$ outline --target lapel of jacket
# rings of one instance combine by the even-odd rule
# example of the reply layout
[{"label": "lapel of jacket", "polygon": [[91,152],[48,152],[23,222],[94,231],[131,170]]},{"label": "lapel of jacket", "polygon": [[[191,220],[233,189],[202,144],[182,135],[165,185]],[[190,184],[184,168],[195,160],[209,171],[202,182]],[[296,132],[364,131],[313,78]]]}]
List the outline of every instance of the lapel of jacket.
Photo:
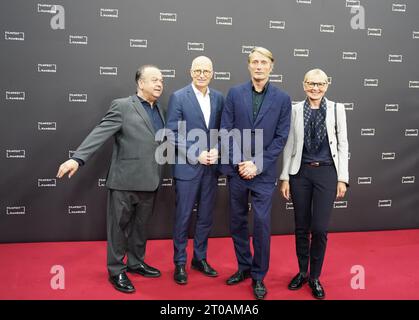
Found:
[{"label": "lapel of jacket", "polygon": [[163,127],[164,126],[166,125],[165,121],[165,117],[163,115],[162,108],[161,110],[162,106],[161,108],[160,103],[156,102],[155,107],[156,107],[161,118],[163,123]]},{"label": "lapel of jacket", "polygon": [[274,100],[276,93],[274,89],[273,91],[272,84],[269,83],[267,89],[267,91],[264,98],[261,106],[259,112],[255,121],[255,125],[259,122],[260,122],[263,117],[267,112],[271,106]]},{"label": "lapel of jacket", "polygon": [[334,135],[334,125],[335,121],[334,116],[337,116],[335,115],[334,114],[334,103],[329,101],[325,98],[326,102],[327,109],[326,110],[326,125],[328,136],[331,137]]},{"label": "lapel of jacket", "polygon": [[294,107],[296,108],[295,115],[295,125],[297,134],[302,134],[302,142],[304,139],[304,100]]},{"label": "lapel of jacket", "polygon": [[247,112],[249,120],[249,122],[252,126],[253,122],[253,118],[252,93],[252,83],[250,80],[248,83],[242,86],[242,91],[243,105],[245,109],[244,111]]},{"label": "lapel of jacket", "polygon": [[154,134],[153,135],[155,134],[155,130],[153,124],[152,126],[151,120],[148,115],[141,103],[137,95],[133,95],[132,98],[132,103],[134,108],[139,115],[145,122],[150,131]]},{"label": "lapel of jacket", "polygon": [[189,85],[187,89],[187,94],[190,101],[191,101],[192,109],[198,114],[202,121],[205,128],[206,128],[206,124],[205,120],[204,115],[201,108],[194,91],[192,87],[192,85]]},{"label": "lapel of jacket", "polygon": [[217,109],[216,98],[214,93],[211,89],[210,92],[210,100],[211,110],[209,124],[208,129],[210,129],[214,127],[215,115],[216,117]]}]

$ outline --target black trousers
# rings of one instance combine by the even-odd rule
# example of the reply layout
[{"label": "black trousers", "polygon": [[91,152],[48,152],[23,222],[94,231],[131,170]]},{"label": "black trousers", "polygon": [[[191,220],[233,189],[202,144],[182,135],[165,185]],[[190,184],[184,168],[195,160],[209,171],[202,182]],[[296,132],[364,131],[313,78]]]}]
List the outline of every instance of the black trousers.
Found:
[{"label": "black trousers", "polygon": [[300,272],[309,272],[311,278],[315,279],[320,277],[326,249],[329,221],[337,191],[337,174],[334,165],[314,167],[307,164],[302,164],[299,171],[296,175],[290,175],[290,191],[294,207],[295,221],[295,229],[296,251]]},{"label": "black trousers", "polygon": [[[109,274],[113,276],[126,271],[127,267],[134,268],[144,260],[147,237],[147,224],[153,210],[155,198],[157,191],[150,192],[136,191],[123,191],[110,189],[108,195],[107,220],[107,266]],[[124,259],[127,254],[127,265],[125,265]]]}]

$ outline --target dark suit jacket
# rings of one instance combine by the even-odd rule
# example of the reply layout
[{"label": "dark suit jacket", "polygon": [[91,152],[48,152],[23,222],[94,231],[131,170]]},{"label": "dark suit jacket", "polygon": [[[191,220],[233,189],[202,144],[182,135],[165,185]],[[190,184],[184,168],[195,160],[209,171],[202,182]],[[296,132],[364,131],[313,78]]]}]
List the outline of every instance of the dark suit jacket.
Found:
[{"label": "dark suit jacket", "polygon": [[[100,122],[85,139],[77,149],[73,157],[80,159],[86,162],[96,150],[102,146],[110,137],[114,136],[113,152],[110,167],[107,177],[106,186],[111,189],[134,191],[153,191],[157,189],[160,181],[160,175],[161,167],[155,160],[155,151],[161,141],[155,141],[155,131],[151,121],[147,113],[136,95],[128,97],[117,99],[113,101],[109,110]],[[157,108],[164,123],[165,118],[162,109],[157,104]]]},{"label": "dark suit jacket", "polygon": [[[224,98],[221,93],[211,88],[209,95],[210,97],[211,111],[209,123],[209,127],[207,128],[203,114],[191,84],[175,92],[170,96],[167,114],[167,128],[171,130],[174,134],[172,141],[176,146],[177,153],[176,162],[173,167],[173,174],[175,178],[186,180],[190,180],[197,176],[205,167],[197,161],[200,151],[207,150],[214,148],[219,148],[218,130],[220,127],[221,115],[224,104]],[[201,150],[198,150],[198,137],[192,141],[188,141],[184,135],[188,135],[193,129],[199,129],[206,135],[206,139],[201,139]],[[179,130],[178,125],[178,121],[185,121],[184,129]],[[192,156],[189,159],[185,156],[194,144],[195,149],[188,154]],[[215,174],[219,165],[212,165]],[[182,158],[184,161],[178,161]],[[217,129],[212,131],[210,129]]]},{"label": "dark suit jacket", "polygon": [[243,141],[244,139],[243,133],[246,128],[251,132],[251,139],[253,148],[255,143],[255,133],[257,129],[262,129],[263,143],[262,153],[256,154],[251,154],[252,158],[248,156],[242,147],[236,146],[240,152],[239,157],[239,161],[233,161],[233,143],[225,144],[226,140],[222,138],[223,148],[228,150],[230,158],[230,164],[226,165],[222,165],[222,172],[226,175],[238,175],[237,167],[237,163],[241,161],[253,160],[257,157],[262,158],[262,165],[255,163],[258,167],[258,174],[253,180],[268,182],[276,181],[277,175],[276,163],[279,155],[286,143],[290,127],[291,101],[289,96],[284,92],[270,83],[255,121],[253,121],[252,90],[252,82],[250,82],[238,85],[230,89],[227,95],[221,122],[221,129],[225,129],[230,132],[233,129],[238,129],[241,133]]}]

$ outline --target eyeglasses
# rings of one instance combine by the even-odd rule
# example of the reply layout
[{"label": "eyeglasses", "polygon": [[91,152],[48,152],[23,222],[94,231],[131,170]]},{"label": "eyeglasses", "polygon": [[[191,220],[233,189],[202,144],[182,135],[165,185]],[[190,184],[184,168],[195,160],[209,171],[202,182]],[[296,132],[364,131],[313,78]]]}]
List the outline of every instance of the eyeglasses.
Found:
[{"label": "eyeglasses", "polygon": [[200,76],[202,74],[206,77],[210,76],[212,72],[211,70],[192,70],[192,71],[195,77],[196,76]]},{"label": "eyeglasses", "polygon": [[326,82],[306,82],[308,81],[304,82],[304,83],[308,88],[313,89],[316,85],[319,89],[323,89],[327,84]]}]

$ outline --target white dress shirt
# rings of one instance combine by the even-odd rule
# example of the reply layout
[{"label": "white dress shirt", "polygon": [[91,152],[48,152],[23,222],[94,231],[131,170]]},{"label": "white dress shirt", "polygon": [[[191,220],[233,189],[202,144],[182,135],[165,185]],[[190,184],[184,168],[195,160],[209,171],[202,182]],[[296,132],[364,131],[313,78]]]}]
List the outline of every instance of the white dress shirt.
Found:
[{"label": "white dress shirt", "polygon": [[207,128],[209,127],[209,123],[211,111],[210,95],[209,97],[210,91],[208,87],[207,90],[205,97],[201,92],[192,84],[193,89],[199,104],[204,117]]}]

